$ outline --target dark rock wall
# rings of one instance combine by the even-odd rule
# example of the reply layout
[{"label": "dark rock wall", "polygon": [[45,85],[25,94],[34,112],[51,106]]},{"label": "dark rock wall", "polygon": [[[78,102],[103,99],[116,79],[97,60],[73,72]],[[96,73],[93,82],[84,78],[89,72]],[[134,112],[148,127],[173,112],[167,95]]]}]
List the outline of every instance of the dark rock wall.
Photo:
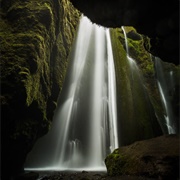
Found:
[{"label": "dark rock wall", "polygon": [[1,54],[1,104],[2,120],[1,124],[2,144],[2,177],[5,177],[18,171],[22,170],[24,161],[27,154],[31,149],[35,141],[41,136],[48,132],[50,127],[53,115],[53,111],[55,110],[59,92],[60,92],[65,77],[68,61],[67,59],[79,20],[80,13],[72,5],[68,0],[60,0],[56,1],[48,0],[35,0],[31,1],[15,0],[1,0],[1,19],[0,24],[1,28],[0,32]]},{"label": "dark rock wall", "polygon": [[121,27],[122,25],[127,26],[132,26],[136,28],[139,33],[147,35],[151,38],[152,44],[151,53],[154,55],[159,57],[165,61],[174,63],[179,65],[179,0],[166,1],[162,0],[127,0],[93,0],[89,1],[79,0],[71,0],[74,5],[94,22],[101,25],[109,27]]}]

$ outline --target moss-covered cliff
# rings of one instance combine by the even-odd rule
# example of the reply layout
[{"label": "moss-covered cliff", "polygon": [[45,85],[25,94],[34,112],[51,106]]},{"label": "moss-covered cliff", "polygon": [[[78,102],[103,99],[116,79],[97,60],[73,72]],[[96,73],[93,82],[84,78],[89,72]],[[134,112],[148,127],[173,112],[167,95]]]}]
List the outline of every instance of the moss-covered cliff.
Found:
[{"label": "moss-covered cliff", "polygon": [[[150,55],[149,54],[144,47],[143,43],[144,41],[141,35],[140,35],[131,27],[126,27],[126,32],[129,37],[128,39],[128,43],[130,55],[135,61],[136,59],[142,62],[141,66],[145,68],[139,69],[139,64],[134,62],[132,60],[128,60],[126,51],[124,35],[122,29],[118,28],[111,31],[112,43],[115,64],[117,84],[117,94],[118,124],[119,124],[118,128],[120,140],[120,144],[123,145],[129,144],[137,140],[150,138],[161,134],[162,132],[158,123],[153,106],[151,102],[147,91],[146,90],[144,77],[148,76],[147,80],[151,81],[151,77],[153,76],[153,64],[150,59]],[[148,85],[152,85],[152,83]]]},{"label": "moss-covered cliff", "polygon": [[60,0],[56,1],[48,0],[32,0],[28,1],[18,0],[1,0],[1,19],[0,24],[1,28],[0,32],[1,54],[1,97],[2,125],[2,150],[3,154],[2,159],[2,172],[4,177],[8,174],[22,170],[24,159],[36,140],[47,132],[50,127],[54,110],[56,106],[58,95],[62,87],[68,62],[67,59],[75,33],[80,14],[72,5],[68,0]]},{"label": "moss-covered cliff", "polygon": [[[142,139],[146,139],[157,136],[163,134],[168,134],[167,123],[165,119],[166,114],[158,86],[157,81],[157,73],[158,69],[155,68],[155,62],[161,60],[154,57],[147,51],[151,48],[150,39],[146,36],[139,34],[134,28],[130,26],[125,26],[124,31],[126,32],[128,48],[129,60],[127,56],[127,49],[124,36],[123,29],[119,28],[111,29],[112,46],[113,50],[115,64],[117,87],[118,130],[119,131],[120,143],[122,145],[126,145],[138,140]],[[170,63],[166,63],[162,61],[162,62],[166,68],[164,68],[164,75],[167,75],[163,78],[168,80],[167,76],[171,71],[174,75],[172,80],[174,84],[169,90],[171,94],[171,103],[176,114],[174,118],[176,122],[174,123],[177,128],[178,126],[178,115],[177,110],[179,106],[178,101],[179,80],[180,67],[174,65]],[[179,132],[178,127],[176,132]]]}]

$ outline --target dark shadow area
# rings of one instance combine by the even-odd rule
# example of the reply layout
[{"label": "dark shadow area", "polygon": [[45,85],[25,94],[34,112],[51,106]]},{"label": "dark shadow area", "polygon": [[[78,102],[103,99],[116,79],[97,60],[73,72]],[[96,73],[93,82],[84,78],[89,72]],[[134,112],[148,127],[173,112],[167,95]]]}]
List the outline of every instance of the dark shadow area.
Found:
[{"label": "dark shadow area", "polygon": [[140,0],[136,1],[132,0],[113,0],[115,1],[107,0],[93,0],[89,1],[79,0],[71,0],[74,6],[82,12],[87,16],[94,22],[103,26],[110,27],[121,27],[122,25],[127,26],[132,26],[137,29],[138,33],[146,35],[150,37],[152,46],[151,51],[152,54],[159,57],[165,61],[174,63],[179,65],[179,1],[177,0],[168,1],[158,0],[146,0],[148,1]]}]

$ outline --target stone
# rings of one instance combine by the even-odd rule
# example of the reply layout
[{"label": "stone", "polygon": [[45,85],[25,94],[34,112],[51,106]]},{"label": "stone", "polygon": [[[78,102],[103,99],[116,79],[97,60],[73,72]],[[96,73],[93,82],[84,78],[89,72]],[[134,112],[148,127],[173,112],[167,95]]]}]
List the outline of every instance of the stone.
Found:
[{"label": "stone", "polygon": [[130,145],[121,147],[117,149],[111,154],[106,157],[105,162],[107,168],[107,172],[109,176],[130,175],[143,176],[155,178],[171,179],[175,179],[179,177],[179,135],[171,134],[173,135],[165,135],[150,139],[141,141],[137,141]]}]

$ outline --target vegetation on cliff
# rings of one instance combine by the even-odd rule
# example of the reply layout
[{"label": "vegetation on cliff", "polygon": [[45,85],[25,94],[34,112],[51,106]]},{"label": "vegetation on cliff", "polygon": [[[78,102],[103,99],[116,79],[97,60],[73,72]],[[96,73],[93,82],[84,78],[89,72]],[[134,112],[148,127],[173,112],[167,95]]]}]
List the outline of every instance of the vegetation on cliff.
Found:
[{"label": "vegetation on cliff", "polygon": [[128,52],[131,59],[128,59],[126,46],[124,34],[121,28],[112,29],[111,33],[113,52],[115,64],[116,73],[117,89],[117,99],[119,127],[118,127],[120,134],[120,144],[125,145],[129,144],[137,140],[144,139],[157,136],[163,134],[167,134],[168,132],[165,118],[166,114],[157,82],[157,70],[155,66],[156,61],[161,61],[164,68],[163,69],[165,77],[163,78],[168,80],[169,74],[172,73],[173,75],[173,86],[169,93],[171,100],[170,100],[176,115],[176,121],[175,123],[178,128],[179,124],[177,119],[178,115],[177,110],[179,106],[178,104],[179,100],[177,100],[178,96],[179,84],[179,80],[180,67],[173,64],[164,62],[161,60],[151,55],[148,50],[151,47],[150,40],[147,36],[142,35],[137,32],[136,29],[130,26],[124,26],[127,38],[128,48]]},{"label": "vegetation on cliff", "polygon": [[50,126],[60,90],[62,89],[62,85],[64,80],[68,63],[68,57],[79,20],[80,14],[72,5],[68,0],[60,0],[56,1],[48,0],[37,0],[25,1],[19,0],[17,1],[13,0],[9,1],[1,0],[1,19],[0,23],[1,27],[0,33],[1,53],[1,83],[2,87],[1,92],[2,120],[2,140],[4,156],[3,157],[3,171],[14,171],[21,169],[26,155],[33,145],[36,140],[47,132]]},{"label": "vegetation on cliff", "polygon": [[128,60],[126,51],[124,35],[122,29],[119,28],[111,30],[112,45],[115,64],[116,75],[117,91],[117,100],[118,122],[118,128],[120,135],[120,144],[125,145],[129,144],[137,140],[150,138],[158,135],[162,134],[161,128],[155,115],[155,111],[149,97],[149,89],[145,86],[150,86],[155,89],[157,89],[156,83],[154,75],[154,68],[148,68],[154,65],[152,61],[151,62],[151,57],[144,47],[143,43],[144,43],[142,36],[137,33],[133,27],[126,27],[125,26],[128,40],[129,51],[129,55],[134,59],[134,62],[129,62],[132,60]]}]

